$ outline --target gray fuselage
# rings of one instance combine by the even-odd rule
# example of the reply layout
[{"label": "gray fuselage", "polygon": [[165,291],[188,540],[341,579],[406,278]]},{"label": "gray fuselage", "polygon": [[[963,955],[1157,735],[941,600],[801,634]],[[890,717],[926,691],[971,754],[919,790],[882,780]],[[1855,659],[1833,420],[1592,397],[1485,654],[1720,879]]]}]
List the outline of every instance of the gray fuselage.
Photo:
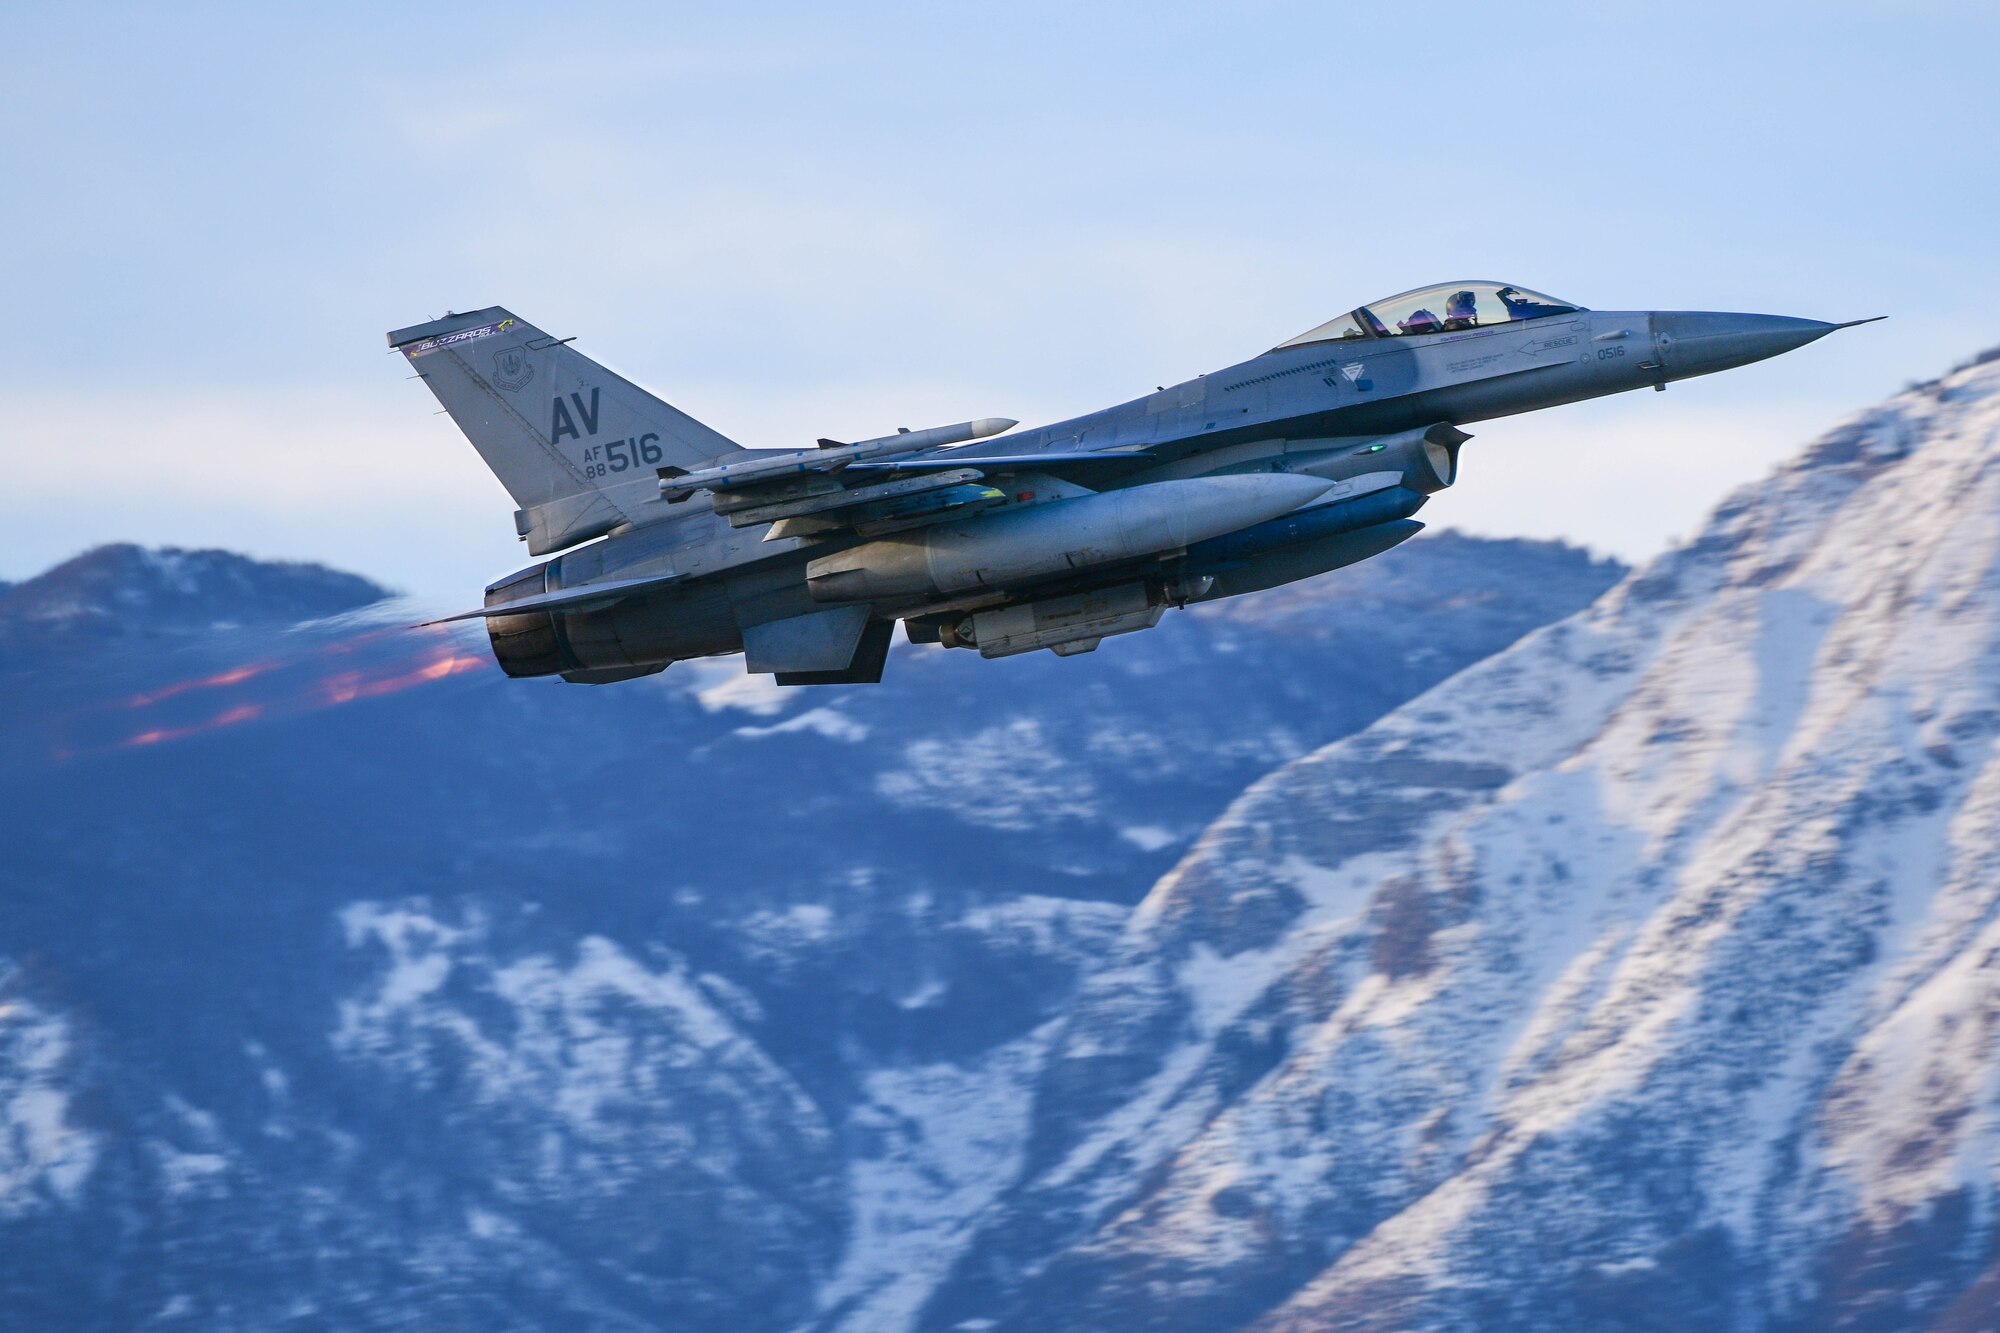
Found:
[{"label": "gray fuselage", "polygon": [[[1218,539],[1138,561],[1114,561],[1015,586],[877,598],[867,612],[875,623],[903,619],[913,640],[952,643],[955,616],[1026,602],[1053,605],[1148,579],[1153,601],[1177,605],[1273,586],[1376,554],[1418,530],[1409,517],[1429,494],[1453,482],[1460,426],[1727,369],[1798,346],[1840,326],[1769,315],[1580,310],[1412,336],[1361,336],[1291,345],[1103,410],[951,450],[948,457],[976,470],[982,457],[1017,460],[1001,482],[1000,511],[1171,481],[1236,474],[1294,473],[1332,481],[1313,528],[1295,520],[1276,545]],[[704,494],[663,520],[614,533],[493,585],[489,604],[605,582],[674,575],[674,582],[609,605],[489,620],[503,664],[511,641],[519,674],[557,673],[588,681],[620,680],[684,658],[745,650],[745,629],[824,613],[825,587],[809,589],[807,571],[870,539],[852,533],[771,539],[770,525],[731,528]],[[1093,469],[1088,488],[1019,466],[1021,455],[1133,454]],[[1337,520],[1328,505],[1350,505]]]}]

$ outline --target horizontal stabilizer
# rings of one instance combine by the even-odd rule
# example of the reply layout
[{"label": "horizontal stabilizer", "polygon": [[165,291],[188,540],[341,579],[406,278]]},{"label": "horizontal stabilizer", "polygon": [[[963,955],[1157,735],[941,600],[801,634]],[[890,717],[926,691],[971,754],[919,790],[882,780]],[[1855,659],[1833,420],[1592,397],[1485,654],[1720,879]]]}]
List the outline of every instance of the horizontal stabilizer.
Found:
[{"label": "horizontal stabilizer", "polygon": [[539,594],[444,617],[420,623],[424,625],[436,625],[459,621],[544,611],[564,610],[569,611],[598,609],[642,592],[660,589],[680,580],[679,573],[617,580]]}]

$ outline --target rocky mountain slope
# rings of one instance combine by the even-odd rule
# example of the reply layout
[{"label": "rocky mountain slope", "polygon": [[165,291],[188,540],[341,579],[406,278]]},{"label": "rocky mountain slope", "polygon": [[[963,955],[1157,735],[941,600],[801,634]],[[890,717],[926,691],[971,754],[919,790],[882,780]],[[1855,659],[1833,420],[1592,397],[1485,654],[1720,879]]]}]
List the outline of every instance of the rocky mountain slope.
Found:
[{"label": "rocky mountain slope", "polygon": [[1701,537],[1635,574],[1585,613],[1540,631],[1349,738],[1281,768],[1245,793],[1133,913],[1062,1019],[1036,1086],[1028,1161],[923,1313],[922,1327],[1340,1330],[1743,1329],[1973,1330],[2000,1327],[2000,432],[2000,364],[1974,365],[1844,423],[1771,478],[1725,502]]},{"label": "rocky mountain slope", "polygon": [[99,547],[20,585],[0,583],[0,667],[33,670],[51,665],[50,659],[66,653],[101,651],[118,643],[130,648],[135,641],[183,639],[246,626],[282,628],[303,620],[339,614],[383,599],[388,593],[362,578],[312,565],[258,562],[225,551],[152,550],[127,544]]},{"label": "rocky mountain slope", "polygon": [[1241,788],[1595,598],[1623,572],[1561,547],[1444,536],[1302,588],[1190,614],[1085,658],[984,662],[936,650],[901,652],[882,688],[774,692],[717,663],[604,690],[502,680],[476,638],[400,629],[411,616],[356,579],[204,552],[97,551],[0,596],[0,798],[8,833],[0,889],[0,1312],[20,1327],[892,1328],[910,1326],[1017,1179],[1050,1111],[1044,1066],[1082,974],[1114,946],[1134,904]]},{"label": "rocky mountain slope", "polygon": [[983,663],[940,652],[902,654],[882,690],[773,693],[715,667],[601,692],[502,683],[467,641],[393,631],[367,610],[284,630],[251,624],[7,668],[1,724],[11,855],[0,882],[0,1306],[46,1324],[86,1301],[101,1326],[552,1327],[844,1330],[1821,1330],[1957,1333],[2000,1326],[2000,362],[1987,360],[1858,415],[1722,506],[1699,538],[1622,580],[1563,549],[1434,537],[1322,582],[1190,616],[1084,659]]}]

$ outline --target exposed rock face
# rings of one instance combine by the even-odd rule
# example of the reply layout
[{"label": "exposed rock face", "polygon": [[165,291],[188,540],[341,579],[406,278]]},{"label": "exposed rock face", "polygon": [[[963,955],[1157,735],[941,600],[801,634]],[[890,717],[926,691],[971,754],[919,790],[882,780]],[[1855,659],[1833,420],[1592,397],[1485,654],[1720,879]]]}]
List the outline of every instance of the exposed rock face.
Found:
[{"label": "exposed rock face", "polygon": [[1071,662],[905,653],[882,689],[774,694],[707,667],[602,692],[501,682],[473,644],[335,624],[288,632],[202,606],[198,634],[96,640],[16,666],[0,709],[9,854],[1,864],[0,1308],[38,1325],[661,1326],[738,1329],[1811,1330],[1947,1333],[2000,1327],[2000,363],[1986,362],[1863,413],[1721,508],[1701,537],[1624,580],[1564,549],[1431,538],[1323,582],[1206,610]]},{"label": "exposed rock face", "polygon": [[1248,781],[1355,728],[1524,633],[1587,605],[1623,572],[1568,548],[1439,536],[1300,589],[1199,611],[1072,661],[902,652],[879,689],[773,692],[718,662],[604,690],[500,679],[476,634],[411,633],[361,580],[222,557],[107,548],[0,597],[8,688],[0,693],[0,808],[8,813],[1,904],[0,1041],[0,1322],[32,1327],[537,1327],[887,1330],[911,1325],[1028,1158],[1036,1088],[1079,977],[1111,948],[1134,904]]},{"label": "exposed rock face", "polygon": [[1861,414],[1722,507],[1699,539],[1636,573],[1587,612],[1539,632],[1347,739],[1282,768],[1251,788],[1140,905],[1065,1017],[1038,1086],[1028,1167],[924,1313],[927,1328],[986,1318],[999,1327],[1311,1330],[1996,1328],[2000,1316],[2000,759],[2000,366],[1985,363]]},{"label": "exposed rock face", "polygon": [[1331,580],[1209,610],[1073,662],[904,654],[882,690],[772,694],[706,667],[604,692],[502,683],[470,646],[357,626],[277,627],[367,603],[375,589],[253,591],[241,612],[203,594],[142,641],[45,627],[106,622],[93,608],[167,605],[153,556],[117,576],[31,581],[0,595],[0,643],[20,645],[0,721],[10,856],[1,865],[0,1307],[36,1323],[260,1328],[282,1323],[818,1329],[1865,1330],[1947,1333],[2000,1326],[2000,409],[2000,363],[1986,362],[1863,413],[1721,508],[1700,538],[1622,581],[1561,548],[1432,538]]}]

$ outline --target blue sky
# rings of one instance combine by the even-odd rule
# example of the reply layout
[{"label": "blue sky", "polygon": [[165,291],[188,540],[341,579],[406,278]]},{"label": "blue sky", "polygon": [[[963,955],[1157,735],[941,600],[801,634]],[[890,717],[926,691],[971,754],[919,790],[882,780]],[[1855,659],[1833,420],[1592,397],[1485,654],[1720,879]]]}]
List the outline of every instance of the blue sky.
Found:
[{"label": "blue sky", "polygon": [[746,444],[771,447],[988,415],[1047,421],[1239,360],[1367,298],[1449,277],[1501,277],[1598,307],[1741,309],[1839,319],[1887,312],[1893,320],[1715,379],[1479,426],[1458,486],[1425,518],[1479,532],[1566,536],[1635,558],[1693,530],[1705,508],[1842,415],[1999,341],[1997,10],[1986,4],[1425,4],[517,6],[11,7],[0,52],[0,178],[8,182],[0,288],[15,331],[0,362],[0,578],[19,578],[97,541],[131,539],[327,561],[454,604],[520,563],[505,495],[383,342],[382,331],[454,309],[505,303]]}]

